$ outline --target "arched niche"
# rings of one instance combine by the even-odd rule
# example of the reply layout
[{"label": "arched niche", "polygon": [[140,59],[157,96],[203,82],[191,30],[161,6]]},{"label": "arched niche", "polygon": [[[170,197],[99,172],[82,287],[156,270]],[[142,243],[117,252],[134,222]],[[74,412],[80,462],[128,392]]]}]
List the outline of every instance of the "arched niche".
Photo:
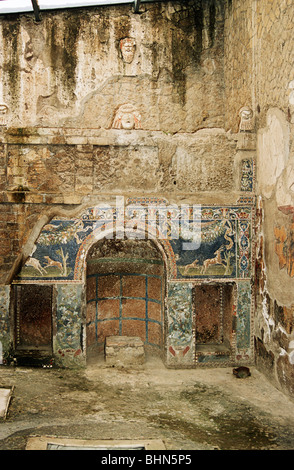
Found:
[{"label": "arched niche", "polygon": [[87,357],[90,361],[103,356],[105,340],[108,336],[127,336],[138,337],[143,341],[146,353],[162,357],[165,349],[165,313],[164,309],[166,290],[166,261],[162,250],[157,241],[146,239],[135,239],[129,238],[125,235],[122,239],[113,238],[109,239],[105,237],[95,242],[87,251],[85,276],[86,292],[86,343]]}]

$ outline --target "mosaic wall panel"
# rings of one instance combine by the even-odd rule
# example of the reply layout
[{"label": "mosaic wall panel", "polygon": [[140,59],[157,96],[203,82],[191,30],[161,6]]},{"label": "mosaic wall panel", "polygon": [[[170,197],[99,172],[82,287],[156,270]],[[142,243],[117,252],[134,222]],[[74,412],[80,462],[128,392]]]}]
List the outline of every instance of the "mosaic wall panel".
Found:
[{"label": "mosaic wall panel", "polygon": [[248,192],[253,192],[254,190],[255,174],[255,163],[253,159],[243,159],[241,163],[241,176],[240,187],[241,191]]},{"label": "mosaic wall panel", "polygon": [[202,278],[246,278],[250,277],[251,264],[251,244],[250,240],[252,223],[252,216],[250,208],[233,208],[201,207],[201,217],[197,221],[201,229],[200,236],[200,245],[198,249],[194,250],[183,250],[183,239],[175,240],[171,240],[171,245],[175,254],[177,267],[177,278],[193,278],[197,279]]},{"label": "mosaic wall panel", "polygon": [[89,209],[79,218],[71,219],[54,219],[44,227],[36,243],[36,250],[23,267],[16,280],[31,280],[82,280],[87,252],[96,240],[110,233],[116,235],[115,229],[118,227],[134,238],[146,237],[156,239],[163,247],[167,257],[167,272],[169,279],[196,279],[209,277],[216,278],[250,278],[252,265],[251,233],[252,229],[252,207],[197,207],[195,211],[194,206],[183,209],[175,206],[140,206],[126,206],[123,214],[114,208],[97,206]]},{"label": "mosaic wall panel", "polygon": [[0,348],[0,364],[5,362],[10,350],[10,325],[9,312],[10,290],[10,286],[0,286],[0,343],[1,341]]},{"label": "mosaic wall panel", "polygon": [[58,361],[59,360],[63,363],[70,362],[77,363],[82,359],[83,343],[82,316],[82,305],[81,301],[82,297],[82,285],[58,285],[57,288],[56,316],[57,330],[54,342],[54,351]]},{"label": "mosaic wall panel", "polygon": [[237,317],[236,334],[236,341],[237,357],[246,357],[246,355],[251,355],[251,311],[252,299],[251,284],[249,280],[244,282],[239,282],[238,285]]},{"label": "mosaic wall panel", "polygon": [[194,360],[194,344],[193,321],[192,294],[192,285],[189,283],[170,283],[168,292],[167,333],[167,362],[170,364],[187,364],[192,365]]},{"label": "mosaic wall panel", "polygon": [[[242,360],[251,355],[251,287],[253,206],[240,205],[227,207],[187,206],[183,209],[175,206],[167,206],[161,201],[160,210],[155,201],[147,201],[148,205],[138,205],[135,199],[133,205],[118,210],[111,207],[96,206],[85,211],[79,218],[69,219],[56,218],[44,227],[37,241],[35,251],[21,271],[17,280],[23,283],[54,282],[58,288],[57,303],[57,332],[54,342],[54,352],[64,364],[68,360],[81,361],[85,355],[82,348],[82,336],[86,337],[89,346],[97,340],[97,329],[101,319],[97,315],[97,304],[103,306],[107,315],[110,299],[88,298],[87,322],[91,320],[92,327],[87,328],[86,336],[82,330],[82,295],[85,278],[86,261],[90,248],[106,236],[115,239],[118,233],[117,228],[128,237],[141,239],[152,238],[161,246],[166,266],[166,271],[168,286],[166,320],[167,329],[165,342],[167,363],[173,366],[192,366],[198,363],[216,363],[224,361],[229,357],[217,357],[212,354],[196,357],[195,344],[195,316],[193,308],[193,281],[198,282],[207,279],[235,282],[237,289],[237,298],[234,307],[236,315],[236,357]],[[110,325],[110,334],[117,330],[117,334],[124,334],[123,324],[119,319],[123,317],[122,298],[118,296],[118,316]],[[151,328],[155,323],[141,320],[145,341],[157,344],[155,340],[149,341],[152,333]],[[98,270],[89,272],[96,283],[98,273],[104,274]],[[150,303],[143,295],[141,299],[131,299],[133,303],[140,301]],[[135,318],[134,325],[141,323],[137,317],[130,315]],[[150,271],[141,272],[146,276]]]}]

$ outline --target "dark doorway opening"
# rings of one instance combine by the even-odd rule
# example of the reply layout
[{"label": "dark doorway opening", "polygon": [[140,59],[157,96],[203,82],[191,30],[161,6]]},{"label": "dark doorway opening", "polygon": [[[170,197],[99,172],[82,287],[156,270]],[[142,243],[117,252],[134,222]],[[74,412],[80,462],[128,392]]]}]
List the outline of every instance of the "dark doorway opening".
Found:
[{"label": "dark doorway opening", "polygon": [[230,354],[232,349],[233,336],[234,330],[233,318],[234,304],[234,285],[230,283],[222,283],[210,285],[204,284],[195,286],[193,293],[195,312],[195,316],[196,352],[211,353],[223,353]]},{"label": "dark doorway opening", "polygon": [[146,352],[159,357],[163,357],[164,341],[164,306],[165,284],[165,268],[161,253],[151,240],[111,240],[103,239],[95,244],[89,251],[87,259],[87,284],[86,297],[87,301],[86,330],[87,359],[93,360],[96,356],[102,358],[104,353],[105,339],[109,336],[125,336],[138,337],[142,340]]},{"label": "dark doorway opening", "polygon": [[14,358],[18,365],[43,365],[52,363],[52,336],[52,300],[53,290],[52,286],[32,285],[14,285],[14,316],[15,338],[15,347]]}]

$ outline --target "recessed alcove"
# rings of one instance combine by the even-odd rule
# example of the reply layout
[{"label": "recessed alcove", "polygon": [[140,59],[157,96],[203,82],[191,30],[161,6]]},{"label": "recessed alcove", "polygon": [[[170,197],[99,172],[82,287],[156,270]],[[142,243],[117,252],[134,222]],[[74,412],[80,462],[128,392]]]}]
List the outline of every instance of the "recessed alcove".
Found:
[{"label": "recessed alcove", "polygon": [[17,365],[32,365],[30,366],[49,364],[53,356],[53,290],[52,286],[26,284],[28,285],[14,285],[13,293],[14,301],[14,313],[13,317],[14,327],[14,341],[15,345],[14,360]]},{"label": "recessed alcove", "polygon": [[223,355],[227,356],[231,355],[233,344],[235,326],[234,325],[234,283],[224,283],[204,284],[194,286],[193,291],[193,298],[195,321],[195,344],[196,354],[205,355]]},{"label": "recessed alcove", "polygon": [[95,244],[89,251],[87,259],[87,275],[86,298],[87,305],[86,318],[86,336],[87,360],[104,357],[105,339],[110,336],[122,336],[137,337],[141,339],[147,352],[162,356],[164,347],[164,318],[163,303],[165,288],[165,272],[164,263],[160,252],[151,240],[111,240],[103,239]]}]

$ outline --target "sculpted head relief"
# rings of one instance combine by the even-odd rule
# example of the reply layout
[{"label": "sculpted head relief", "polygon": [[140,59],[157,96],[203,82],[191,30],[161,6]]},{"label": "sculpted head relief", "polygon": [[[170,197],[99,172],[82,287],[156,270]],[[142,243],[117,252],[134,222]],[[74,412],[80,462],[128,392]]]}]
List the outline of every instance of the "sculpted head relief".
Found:
[{"label": "sculpted head relief", "polygon": [[240,119],[239,131],[248,132],[252,131],[254,127],[253,113],[252,109],[247,106],[243,107],[242,107],[239,113]]},{"label": "sculpted head relief", "polygon": [[133,61],[135,52],[136,46],[135,40],[132,38],[125,38],[120,41],[120,48],[123,60],[127,63],[131,63]]},{"label": "sculpted head relief", "polygon": [[118,108],[117,112],[116,112],[112,126],[113,129],[123,129],[127,130],[138,129],[142,129],[141,120],[141,115],[132,104],[124,104]]},{"label": "sculpted head relief", "polygon": [[8,106],[4,103],[0,103],[0,126],[6,126],[7,124],[7,120]]}]

